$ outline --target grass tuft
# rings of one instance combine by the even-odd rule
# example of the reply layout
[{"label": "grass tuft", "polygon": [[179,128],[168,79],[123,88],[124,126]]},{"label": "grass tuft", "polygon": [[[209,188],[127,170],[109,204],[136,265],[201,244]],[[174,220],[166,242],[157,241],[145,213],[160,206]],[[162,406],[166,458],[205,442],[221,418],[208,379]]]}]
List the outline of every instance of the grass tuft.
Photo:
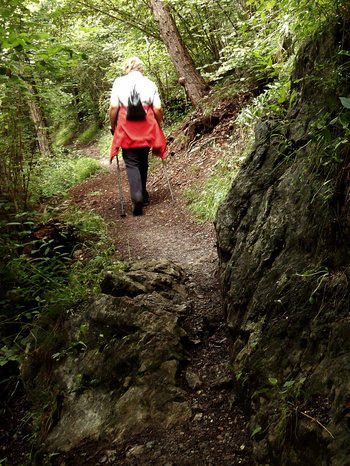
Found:
[{"label": "grass tuft", "polygon": [[79,134],[76,140],[77,145],[78,144],[86,144],[90,142],[96,141],[101,130],[98,124],[94,122],[94,123],[90,124],[83,132]]},{"label": "grass tuft", "polygon": [[199,223],[204,223],[207,221],[213,221],[218,207],[227,194],[231,185],[232,179],[229,177],[224,178],[220,176],[215,176],[199,186],[197,185],[187,190],[185,196],[189,209],[197,216]]},{"label": "grass tuft", "polygon": [[65,122],[64,126],[59,129],[58,130],[55,136],[54,141],[54,147],[58,148],[67,146],[68,145],[72,142],[77,131],[77,126],[76,122],[72,122],[68,124],[66,123]]}]

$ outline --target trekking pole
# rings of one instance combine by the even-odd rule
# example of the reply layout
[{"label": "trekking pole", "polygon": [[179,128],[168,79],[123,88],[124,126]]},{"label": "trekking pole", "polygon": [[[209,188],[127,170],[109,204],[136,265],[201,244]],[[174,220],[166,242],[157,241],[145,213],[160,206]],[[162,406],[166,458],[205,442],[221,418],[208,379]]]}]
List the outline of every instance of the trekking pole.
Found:
[{"label": "trekking pole", "polygon": [[174,197],[170,182],[169,178],[168,177],[166,166],[164,161],[162,158],[162,161],[164,173],[168,186],[172,200],[174,201]]},{"label": "trekking pole", "polygon": [[118,155],[116,155],[117,168],[118,182],[120,198],[121,208],[121,214],[120,216],[124,218],[126,215],[124,209],[123,195],[122,191],[121,182],[120,169]]}]

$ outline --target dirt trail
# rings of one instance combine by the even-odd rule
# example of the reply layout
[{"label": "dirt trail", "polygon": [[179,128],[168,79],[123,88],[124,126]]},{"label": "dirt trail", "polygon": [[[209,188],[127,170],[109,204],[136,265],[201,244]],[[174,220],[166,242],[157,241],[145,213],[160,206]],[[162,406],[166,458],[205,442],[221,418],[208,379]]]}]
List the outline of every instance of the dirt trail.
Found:
[{"label": "dirt trail", "polygon": [[117,181],[117,172],[115,160],[111,166],[100,154],[95,146],[83,151],[98,158],[107,172],[100,176],[79,185],[72,190],[73,201],[83,209],[93,209],[117,228],[111,231],[115,241],[118,257],[123,260],[151,259],[160,257],[172,260],[182,266],[192,267],[195,262],[209,256],[214,261],[216,257],[214,225],[208,223],[200,225],[192,217],[186,209],[182,194],[183,188],[196,178],[205,177],[205,169],[198,176],[191,172],[191,160],[184,164],[176,157],[172,157],[168,165],[168,173],[175,196],[174,202],[171,198],[162,167],[159,159],[153,158],[147,185],[150,196],[150,206],[144,207],[144,215],[137,217],[133,217],[125,168],[123,161],[119,160],[126,217],[121,218],[121,206]]},{"label": "dirt trail", "polygon": [[[251,448],[247,428],[247,419],[236,406],[232,386],[232,374],[228,368],[230,339],[226,327],[222,308],[214,227],[211,223],[199,224],[194,220],[186,208],[183,196],[184,188],[194,181],[205,178],[207,169],[213,164],[214,153],[201,160],[201,172],[192,170],[193,159],[190,153],[186,157],[171,156],[168,165],[168,172],[176,200],[171,199],[160,161],[152,161],[154,167],[149,175],[148,186],[150,205],[144,209],[144,216],[132,217],[126,174],[124,164],[120,161],[126,216],[122,219],[117,180],[116,163],[111,166],[103,160],[107,172],[72,189],[72,201],[84,209],[93,209],[111,223],[110,233],[115,243],[118,260],[138,260],[164,258],[174,262],[183,268],[188,278],[187,285],[191,293],[192,314],[187,317],[183,325],[189,336],[189,350],[190,362],[179,375],[179,383],[186,391],[194,415],[188,424],[162,431],[155,427],[119,446],[100,443],[86,444],[64,459],[64,464],[103,464],[212,465],[251,464]],[[96,147],[91,146],[87,152],[101,158]]]}]

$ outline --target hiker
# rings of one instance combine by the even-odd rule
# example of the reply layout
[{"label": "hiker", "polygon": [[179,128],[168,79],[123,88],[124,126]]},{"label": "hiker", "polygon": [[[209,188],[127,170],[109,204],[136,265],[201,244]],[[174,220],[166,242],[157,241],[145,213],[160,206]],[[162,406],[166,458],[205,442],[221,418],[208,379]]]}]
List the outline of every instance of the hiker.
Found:
[{"label": "hiker", "polygon": [[143,75],[143,65],[140,59],[132,56],[126,63],[124,67],[125,76],[119,77],[114,81],[111,95],[109,113],[111,134],[113,134],[113,139],[110,156],[110,162],[118,153],[119,148],[122,148],[122,154],[126,167],[130,190],[130,194],[133,205],[133,215],[137,216],[143,214],[143,207],[149,204],[149,195],[146,189],[148,166],[148,156],[151,147],[153,154],[164,160],[165,156],[166,143],[165,138],[160,126],[163,115],[163,111],[156,84]]}]

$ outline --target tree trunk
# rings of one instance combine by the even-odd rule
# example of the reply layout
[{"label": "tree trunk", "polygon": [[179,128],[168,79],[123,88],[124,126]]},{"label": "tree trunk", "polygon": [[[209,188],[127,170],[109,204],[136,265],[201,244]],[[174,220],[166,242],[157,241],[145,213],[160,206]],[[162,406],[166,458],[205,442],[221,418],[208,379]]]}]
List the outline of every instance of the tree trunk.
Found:
[{"label": "tree trunk", "polygon": [[76,86],[73,86],[72,91],[74,106],[76,110],[75,117],[78,123],[81,124],[83,120],[84,115],[83,114],[79,108],[80,108],[80,99],[78,90]]},{"label": "tree trunk", "polygon": [[196,68],[195,64],[188,51],[180,35],[174,20],[170,14],[166,5],[160,0],[150,0],[151,7],[156,21],[163,39],[163,41],[167,48],[177,73],[180,79],[184,80],[184,84],[188,95],[193,105],[197,106],[202,98],[206,94],[207,88],[206,84],[203,78]]},{"label": "tree trunk", "polygon": [[48,157],[50,154],[49,142],[47,134],[46,125],[44,117],[42,111],[38,102],[35,89],[32,85],[28,85],[28,89],[29,93],[28,98],[28,103],[30,111],[31,116],[35,126],[39,148],[40,152],[43,157]]}]

